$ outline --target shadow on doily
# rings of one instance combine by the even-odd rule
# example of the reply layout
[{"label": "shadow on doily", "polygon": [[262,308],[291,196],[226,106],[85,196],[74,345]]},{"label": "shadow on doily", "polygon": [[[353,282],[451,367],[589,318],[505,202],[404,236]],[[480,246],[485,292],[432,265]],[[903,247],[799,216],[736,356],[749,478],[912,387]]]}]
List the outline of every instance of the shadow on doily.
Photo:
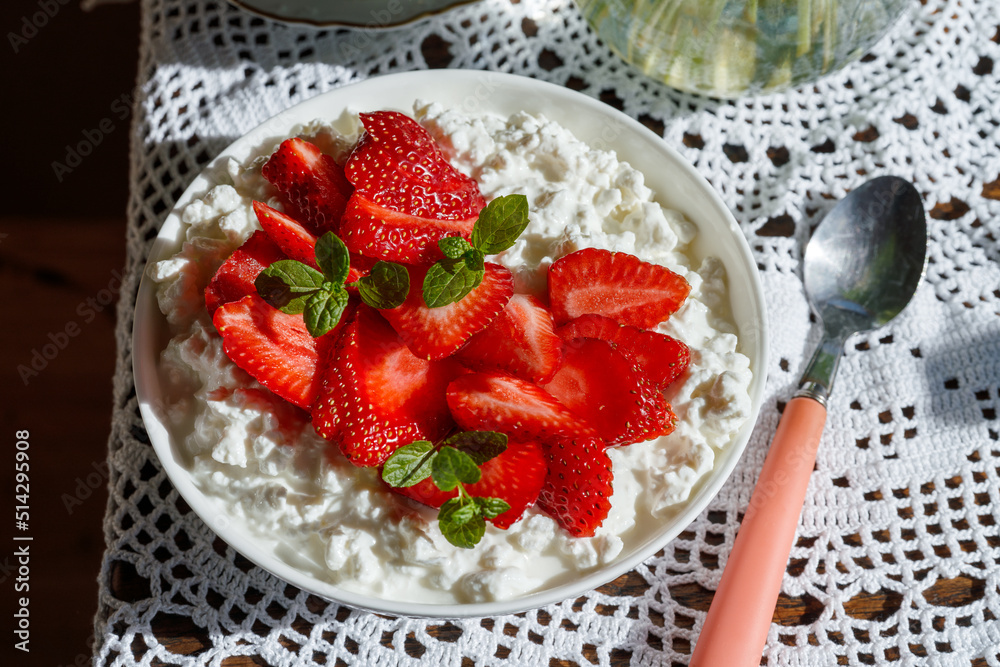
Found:
[{"label": "shadow on doily", "polygon": [[1000,440],[1000,364],[1000,328],[994,331],[982,330],[971,335],[956,316],[953,327],[954,335],[942,346],[938,340],[932,345],[922,345],[911,350],[914,357],[925,358],[924,371],[929,390],[931,418],[943,425],[972,430],[977,437],[985,431],[991,441]]}]

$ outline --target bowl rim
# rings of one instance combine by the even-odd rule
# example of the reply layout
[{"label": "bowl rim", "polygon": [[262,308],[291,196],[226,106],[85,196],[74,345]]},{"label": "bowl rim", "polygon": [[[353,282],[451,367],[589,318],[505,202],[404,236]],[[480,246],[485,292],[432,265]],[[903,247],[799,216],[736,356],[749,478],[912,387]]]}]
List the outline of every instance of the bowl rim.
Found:
[{"label": "bowl rim", "polygon": [[[727,481],[741,457],[759,417],[768,369],[768,324],[762,283],[750,246],[729,209],[708,182],[661,137],[627,115],[595,99],[562,86],[517,75],[476,70],[423,70],[383,75],[337,88],[296,104],[255,127],[213,158],[191,183],[173,206],[148,253],[137,294],[132,333],[132,363],[138,406],[152,446],[171,483],[199,518],[219,537],[254,564],[301,589],[328,600],[379,613],[421,618],[471,618],[522,612],[577,597],[628,572],[668,544],[702,512]],[[483,100],[459,94],[486,83],[495,91],[520,94],[517,100],[504,96],[498,106],[559,108],[570,105],[565,118],[552,118],[567,128],[580,118],[601,119],[619,132],[612,140],[627,135],[633,151],[640,146],[681,171],[673,175],[691,180],[718,218],[712,225],[721,224],[720,235],[724,232],[737,255],[754,322],[749,336],[740,335],[742,350],[750,359],[754,376],[750,387],[751,415],[728,447],[716,454],[716,466],[692,488],[687,505],[669,519],[670,528],[639,542],[628,556],[581,574],[577,579],[507,600],[467,603],[427,603],[394,601],[344,589],[299,570],[261,547],[261,540],[227,518],[221,501],[202,492],[174,455],[175,439],[157,414],[156,406],[162,403],[157,370],[164,341],[165,317],[158,308],[154,282],[148,275],[149,266],[175,252],[183,237],[182,210],[193,198],[202,196],[216,181],[208,177],[231,157],[243,161],[267,139],[288,136],[302,125],[322,116],[333,119],[346,111],[354,111],[358,100],[372,99],[375,108],[401,108],[378,100],[407,99],[411,108],[416,99],[412,91],[436,90],[439,97]]]},{"label": "bowl rim", "polygon": [[390,11],[385,2],[377,2],[370,9],[372,20],[363,22],[343,17],[337,18],[331,14],[330,18],[320,19],[312,19],[281,12],[280,9],[266,9],[260,0],[226,0],[232,5],[250,14],[287,25],[322,30],[336,28],[354,28],[381,31],[407,27],[434,16],[445,13],[461,5],[472,4],[480,0],[437,0],[429,7],[423,11],[407,15],[397,20],[381,20],[375,15],[375,11]]}]

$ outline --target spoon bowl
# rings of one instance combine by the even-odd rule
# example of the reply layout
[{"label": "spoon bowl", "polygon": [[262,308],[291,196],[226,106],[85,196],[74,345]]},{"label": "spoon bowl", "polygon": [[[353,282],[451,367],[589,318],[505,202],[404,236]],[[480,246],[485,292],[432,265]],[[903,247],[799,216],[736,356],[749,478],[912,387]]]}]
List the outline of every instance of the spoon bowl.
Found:
[{"label": "spoon bowl", "polygon": [[851,192],[830,211],[815,231],[806,248],[803,269],[805,287],[811,306],[822,322],[823,338],[805,371],[798,395],[811,397],[825,404],[845,342],[850,335],[882,327],[900,313],[909,302],[923,274],[926,261],[926,220],[920,196],[912,184],[896,176],[882,176],[868,181]]},{"label": "spoon bowl", "polygon": [[850,321],[858,332],[883,326],[905,307],[919,282],[925,266],[926,222],[919,194],[909,182],[894,176],[883,176],[871,180],[851,192],[830,211],[816,230],[806,248],[803,267],[805,286],[810,299],[826,326],[838,325],[842,317]]},{"label": "spoon bowl", "polygon": [[804,255],[804,283],[811,306],[822,321],[823,336],[803,374],[796,394],[786,405],[695,648],[689,667],[757,667],[768,632],[825,422],[827,401],[845,343],[852,334],[883,327],[906,307],[921,280],[926,262],[926,219],[920,196],[910,183],[897,177],[887,176],[872,179],[850,193],[833,208],[813,234]]}]

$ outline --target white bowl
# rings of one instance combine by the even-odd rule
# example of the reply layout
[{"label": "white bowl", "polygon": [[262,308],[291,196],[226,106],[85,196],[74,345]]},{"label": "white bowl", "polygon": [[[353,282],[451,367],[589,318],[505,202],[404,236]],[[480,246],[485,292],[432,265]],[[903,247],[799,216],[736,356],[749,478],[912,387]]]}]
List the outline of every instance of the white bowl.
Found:
[{"label": "white bowl", "polygon": [[442,70],[387,75],[333,90],[300,104],[272,118],[229,146],[187,189],[168,218],[150,251],[150,263],[169,257],[179,250],[184,230],[178,213],[193,199],[204,195],[214,184],[207,176],[219,162],[232,157],[242,162],[268,142],[292,134],[295,127],[318,118],[336,119],[346,110],[396,109],[409,112],[417,98],[473,112],[480,110],[508,115],[520,111],[546,115],[595,147],[611,148],[644,174],[659,203],[681,212],[700,229],[692,250],[696,267],[700,256],[717,256],[726,267],[733,318],[739,330],[739,350],[748,356],[754,379],[750,387],[751,417],[730,444],[717,456],[715,468],[694,488],[685,507],[659,525],[659,529],[629,543],[613,563],[572,580],[515,599],[471,604],[434,604],[394,601],[351,592],[319,579],[274,556],[271,546],[228,518],[219,501],[203,493],[181,463],[178,443],[154,408],[164,402],[156,366],[167,339],[166,322],[157,305],[153,281],[144,276],[138,294],[133,335],[133,365],[139,406],[154,450],[179,493],[210,528],[249,560],[303,590],[349,605],[389,614],[443,618],[488,616],[523,611],[578,596],[625,573],[660,550],[704,510],[734,469],[754,428],[763,395],[767,365],[767,326],[763,292],[756,266],[746,240],[730,212],[705,179],[660,138],[639,123],[607,105],[569,89],[523,77],[478,71]]}]

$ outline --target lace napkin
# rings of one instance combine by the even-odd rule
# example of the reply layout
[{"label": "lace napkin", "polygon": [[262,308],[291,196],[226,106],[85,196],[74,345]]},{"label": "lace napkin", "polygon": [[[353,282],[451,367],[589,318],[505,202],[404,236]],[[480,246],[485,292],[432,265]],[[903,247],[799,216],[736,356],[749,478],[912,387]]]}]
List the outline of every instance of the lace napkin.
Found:
[{"label": "lace napkin", "polygon": [[[916,0],[894,31],[859,62],[817,84],[781,94],[728,103],[686,96],[647,79],[612,55],[590,32],[569,0],[482,0],[395,31],[297,29],[259,19],[216,0],[143,0],[139,73],[132,137],[127,284],[120,305],[105,558],[101,576],[95,665],[221,665],[234,656],[252,656],[257,665],[685,665],[707,610],[699,593],[716,587],[780,413],[820,332],[811,321],[801,284],[800,256],[811,227],[848,191],[876,174],[896,174],[915,182],[929,211],[930,264],[914,304],[890,327],[850,342],[830,403],[830,414],[780,601],[795,613],[795,624],[772,626],[764,653],[768,665],[1000,665],[1000,479],[1000,269],[997,265],[1000,209],[1000,10],[993,0]],[[242,133],[290,105],[343,84],[384,73],[428,67],[478,68],[518,73],[569,86],[624,110],[661,134],[710,180],[736,215],[761,267],[772,327],[770,376],[762,415],[740,467],[708,509],[676,540],[626,577],[628,596],[599,591],[525,614],[453,622],[388,618],[322,602],[253,567],[214,536],[179,499],[156,461],[137,411],[131,368],[132,295],[152,240],[174,202],[205,163]],[[198,631],[205,641],[185,644],[172,641],[178,627]]]}]

